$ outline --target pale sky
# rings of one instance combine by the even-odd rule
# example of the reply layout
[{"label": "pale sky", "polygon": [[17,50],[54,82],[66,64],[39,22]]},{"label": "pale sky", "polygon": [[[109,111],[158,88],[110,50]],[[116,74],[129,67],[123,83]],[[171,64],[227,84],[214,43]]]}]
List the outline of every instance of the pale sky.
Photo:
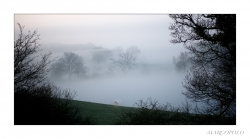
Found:
[{"label": "pale sky", "polygon": [[65,44],[80,44],[93,43],[97,45],[100,45],[106,48],[112,49],[118,46],[125,49],[130,46],[138,46],[142,53],[142,57],[144,57],[150,53],[154,55],[154,56],[145,59],[153,59],[157,60],[164,59],[172,59],[172,57],[177,55],[184,50],[182,45],[175,45],[170,43],[169,40],[171,39],[169,27],[171,20],[167,14],[150,14],[152,15],[141,14],[137,15],[133,14],[123,15],[125,14],[94,14],[86,15],[88,14],[80,15],[37,15],[35,14],[31,15],[27,15],[15,14],[15,34],[18,34],[19,28],[18,30],[17,23],[19,23],[25,27],[25,31],[29,30],[32,31],[37,29],[39,34],[41,34],[40,39],[40,44],[58,43]]}]

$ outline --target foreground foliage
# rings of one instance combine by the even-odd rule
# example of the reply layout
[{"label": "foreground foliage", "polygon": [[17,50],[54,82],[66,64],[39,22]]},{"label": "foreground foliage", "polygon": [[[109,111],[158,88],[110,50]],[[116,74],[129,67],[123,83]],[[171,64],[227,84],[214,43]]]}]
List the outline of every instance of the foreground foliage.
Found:
[{"label": "foreground foliage", "polygon": [[191,63],[191,67],[189,72],[186,76],[183,85],[186,90],[183,93],[185,97],[195,102],[201,102],[207,107],[202,109],[204,114],[218,115],[217,117],[225,116],[230,117],[236,117],[236,15],[234,14],[171,14],[169,18],[173,19],[173,23],[168,27],[171,31],[171,36],[174,38],[170,41],[173,43],[183,43],[188,53],[188,59]]},{"label": "foreground foliage", "polygon": [[[37,53],[42,50],[39,47],[40,45],[38,41],[40,39],[37,30],[31,33],[29,30],[28,34],[25,34],[23,30],[24,28],[18,23],[19,28],[20,30],[20,34],[15,38],[14,47],[14,91],[16,92],[20,89],[25,87],[26,88],[32,87],[43,82],[46,78],[46,76],[49,70],[48,65],[54,60],[50,60],[51,56],[52,53],[50,52],[46,54],[42,55],[39,56]],[[37,60],[40,59],[40,61]]]},{"label": "foreground foliage", "polygon": [[117,115],[116,124],[125,125],[235,125],[236,123],[236,117],[221,117],[219,118],[215,116],[211,115],[207,115],[195,113],[191,113],[190,110],[192,109],[191,105],[187,104],[177,108],[173,107],[169,104],[165,105],[164,107],[158,104],[158,102],[150,98],[145,102],[141,100],[140,102],[135,104],[140,108],[137,108],[126,110],[121,113]]},{"label": "foreground foliage", "polygon": [[72,98],[75,95],[68,90],[61,90],[55,86],[48,83],[32,89],[23,89],[18,92],[14,94],[14,124],[17,125],[66,125],[71,124],[69,125],[84,124],[93,124],[90,117],[84,117],[83,111],[79,111],[79,106],[72,102]]},{"label": "foreground foliage", "polygon": [[49,70],[48,65],[54,60],[50,60],[51,53],[45,54],[40,57],[36,54],[42,49],[39,49],[39,36],[35,30],[32,34],[29,30],[28,34],[24,34],[23,29],[25,28],[18,24],[20,31],[20,33],[16,39],[15,37],[14,50],[14,124],[17,125],[34,125],[32,124],[39,125],[74,124],[92,124],[91,117],[84,117],[83,113],[76,104],[72,102],[73,96],[74,98],[74,93],[72,93],[68,90],[62,90],[52,84],[46,80],[46,76],[50,69]]}]

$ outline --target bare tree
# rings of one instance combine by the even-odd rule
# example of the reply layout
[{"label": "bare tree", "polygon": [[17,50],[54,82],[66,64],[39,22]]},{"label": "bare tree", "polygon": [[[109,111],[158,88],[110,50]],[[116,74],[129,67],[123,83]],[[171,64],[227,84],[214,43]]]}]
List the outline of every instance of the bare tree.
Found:
[{"label": "bare tree", "polygon": [[[52,53],[50,52],[39,57],[39,55],[34,55],[37,53],[42,50],[38,48],[40,45],[38,41],[40,36],[41,35],[37,34],[37,29],[33,32],[28,31],[28,34],[24,34],[23,30],[24,28],[18,23],[17,23],[19,27],[20,31],[20,33],[16,39],[15,37],[14,46],[14,84],[15,92],[16,92],[21,88],[29,88],[37,85],[46,79],[46,76],[49,70],[50,69],[46,67],[52,61],[48,59],[50,58]],[[38,61],[39,58],[41,58],[41,61]]]},{"label": "bare tree", "polygon": [[87,67],[84,66],[84,59],[80,56],[74,53],[70,52],[65,52],[62,57],[59,58],[57,62],[53,64],[52,73],[53,74],[57,76],[63,76],[64,74],[68,74],[69,78],[70,80],[72,76],[74,74],[76,74],[79,78],[79,76],[84,75],[87,71],[88,70]]},{"label": "bare tree", "polygon": [[188,55],[187,53],[183,52],[181,52],[179,56],[180,57],[175,58],[174,56],[173,58],[173,62],[175,66],[175,69],[178,71],[183,72],[181,71],[186,71],[188,68],[190,64],[189,62]]},{"label": "bare tree", "polygon": [[136,62],[138,55],[140,52],[140,51],[137,46],[133,46],[129,47],[126,51],[119,54],[118,57],[119,58],[112,57],[111,59],[113,66],[114,64],[115,69],[116,69],[123,72],[124,73],[125,73],[130,70],[135,69],[137,67],[135,62]]},{"label": "bare tree", "polygon": [[171,40],[172,43],[183,43],[185,47],[188,51],[190,58],[189,58],[192,65],[191,69],[189,73],[186,77],[183,85],[187,89],[183,93],[186,97],[192,100],[197,102],[201,102],[205,103],[207,107],[203,111],[209,114],[217,115],[217,117],[224,116],[236,116],[236,15],[226,15],[200,14],[196,15],[188,14],[183,15],[169,15],[174,21],[174,23],[170,25],[169,29],[172,30],[171,34],[174,39]]},{"label": "bare tree", "polygon": [[110,50],[102,49],[100,50],[96,50],[92,52],[92,61],[96,63],[96,64],[100,64],[106,62],[107,62],[111,55],[111,51]]}]

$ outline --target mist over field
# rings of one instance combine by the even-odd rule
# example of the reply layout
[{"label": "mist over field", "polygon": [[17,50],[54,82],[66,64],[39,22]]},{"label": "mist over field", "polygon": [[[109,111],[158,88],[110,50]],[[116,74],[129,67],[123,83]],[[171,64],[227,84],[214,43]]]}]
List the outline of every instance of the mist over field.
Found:
[{"label": "mist over field", "polygon": [[120,105],[128,106],[132,106],[136,102],[141,99],[146,100],[149,96],[159,101],[159,103],[164,104],[166,101],[170,103],[175,105],[179,105],[184,100],[184,96],[180,95],[183,88],[181,83],[184,77],[184,74],[179,74],[172,69],[167,69],[166,67],[166,71],[154,71],[154,70],[146,72],[137,71],[126,75],[121,74],[117,75],[106,75],[103,77],[97,77],[93,76],[83,80],[73,79],[70,81],[65,80],[63,81],[54,81],[56,85],[57,85],[63,88],[71,88],[69,89],[77,91],[77,95],[75,97],[76,100],[81,100],[99,103],[112,104],[116,101],[120,103]]},{"label": "mist over field", "polygon": [[160,14],[141,14],[135,15],[113,14],[51,15],[27,15],[15,14],[14,63],[14,118],[15,124],[90,124],[105,124],[146,125],[156,124],[199,125],[209,124],[230,125],[236,125],[236,14],[172,14],[168,15]]},{"label": "mist over field", "polygon": [[[137,68],[124,73],[114,70],[110,70],[110,66],[111,64],[109,59],[102,63],[95,63],[92,59],[93,52],[108,49],[101,46],[97,46],[91,42],[91,44],[79,45],[71,45],[71,47],[64,45],[56,44],[59,46],[54,46],[52,50],[55,49],[53,54],[59,57],[63,55],[63,52],[73,52],[84,57],[84,64],[88,69],[84,78],[79,78],[74,74],[70,80],[67,75],[66,75],[59,79],[52,78],[54,77],[49,75],[49,79],[53,81],[56,85],[64,89],[69,89],[72,91],[76,91],[77,93],[74,99],[79,100],[98,103],[111,104],[113,105],[115,101],[119,103],[119,105],[126,106],[135,106],[134,104],[140,100],[146,101],[149,97],[156,100],[163,105],[167,102],[173,105],[177,106],[181,105],[184,100],[184,96],[180,93],[183,91],[182,82],[185,76],[185,72],[180,72],[176,71],[173,63],[172,58],[166,59],[158,57],[164,57],[167,53],[166,51],[155,53],[150,54],[150,53],[143,54],[143,48],[141,51],[136,62]],[[64,48],[62,49],[57,49],[58,48]]]},{"label": "mist over field", "polygon": [[114,101],[117,101],[120,105],[127,106],[131,106],[140,99],[145,100],[149,97],[158,100],[160,104],[165,104],[166,101],[174,105],[180,105],[184,98],[185,97],[180,94],[183,89],[181,83],[183,77],[175,73],[170,71],[169,73],[157,73],[146,75],[147,74],[141,75],[136,75],[112,77],[106,77],[98,79],[90,79],[82,81],[77,81],[67,82],[69,81],[55,82],[55,84],[64,88],[71,88],[71,90],[77,91],[76,100],[80,100],[99,103],[110,104],[114,104]]},{"label": "mist over field", "polygon": [[[69,75],[64,74],[59,78],[55,78],[50,71],[48,78],[56,85],[64,89],[69,89],[78,92],[74,99],[78,100],[108,104],[114,104],[115,101],[124,106],[131,106],[140,100],[145,100],[150,97],[156,100],[163,105],[167,102],[176,106],[181,105],[185,98],[181,93],[183,89],[182,83],[185,76],[186,72],[176,72],[173,62],[173,57],[178,57],[178,55],[186,49],[181,45],[174,45],[169,42],[170,38],[170,32],[168,28],[170,21],[169,15],[15,15],[15,35],[19,34],[16,23],[20,23],[27,30],[31,31],[36,29],[40,35],[41,53],[52,52],[52,58],[56,58],[51,65],[57,62],[62,57],[65,52],[70,52],[82,57],[85,70],[84,75],[80,76],[76,74]],[[134,63],[136,67],[130,70],[122,72],[112,67],[114,63],[122,52],[125,52],[132,46],[139,50]],[[94,59],[94,54],[98,59]]]}]

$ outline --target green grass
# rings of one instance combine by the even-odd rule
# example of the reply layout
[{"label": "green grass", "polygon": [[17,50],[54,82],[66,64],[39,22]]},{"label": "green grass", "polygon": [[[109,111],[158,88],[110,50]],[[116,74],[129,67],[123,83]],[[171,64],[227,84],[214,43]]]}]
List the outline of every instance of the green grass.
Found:
[{"label": "green grass", "polygon": [[94,121],[96,125],[113,125],[118,114],[122,113],[124,111],[130,110],[135,108],[122,106],[117,106],[105,104],[96,103],[73,100],[75,103],[79,105],[80,109],[84,114],[86,116],[90,116]]},{"label": "green grass", "polygon": [[[89,102],[73,100],[73,102],[77,104],[79,107],[81,112],[83,112],[84,117],[91,117],[91,119],[95,122],[91,124],[100,125],[112,125],[117,124],[117,118],[122,114],[129,112],[129,111],[137,109],[137,108],[121,106],[116,106],[112,105],[104,104]],[[169,121],[165,124],[176,125],[198,125],[196,124],[208,125],[212,124],[213,125],[236,125],[235,120],[231,121],[231,119],[227,118],[220,118],[216,120],[210,121],[204,121],[200,124],[198,120],[201,118],[203,119],[204,117],[203,115],[189,114],[184,113],[180,112],[176,113],[177,112],[166,112],[166,121]],[[152,119],[152,116],[143,114],[143,111],[142,111],[138,109],[137,113],[137,118],[147,118]],[[151,111],[146,111],[149,112]],[[143,124],[145,123],[140,123]]]}]

